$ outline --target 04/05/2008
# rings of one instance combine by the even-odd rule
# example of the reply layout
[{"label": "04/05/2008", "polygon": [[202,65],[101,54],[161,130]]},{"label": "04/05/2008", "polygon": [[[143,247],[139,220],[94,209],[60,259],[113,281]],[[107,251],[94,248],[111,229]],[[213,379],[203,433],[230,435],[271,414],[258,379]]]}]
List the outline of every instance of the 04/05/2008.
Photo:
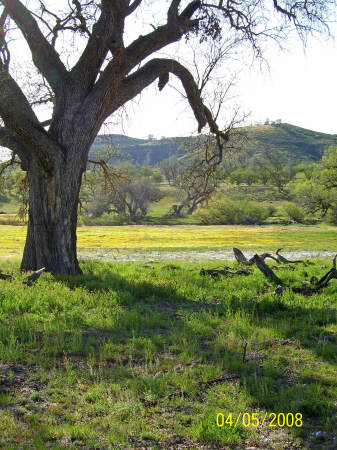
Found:
[{"label": "04/05/2008", "polygon": [[235,427],[241,424],[245,427],[253,427],[257,428],[265,425],[269,427],[302,427],[303,423],[303,417],[301,413],[279,413],[277,414],[272,412],[268,413],[266,412],[262,419],[259,415],[259,413],[244,413],[240,412],[236,418],[234,418],[232,412],[225,415],[222,413],[218,413],[216,417],[216,422],[218,427],[222,427],[226,426]]}]

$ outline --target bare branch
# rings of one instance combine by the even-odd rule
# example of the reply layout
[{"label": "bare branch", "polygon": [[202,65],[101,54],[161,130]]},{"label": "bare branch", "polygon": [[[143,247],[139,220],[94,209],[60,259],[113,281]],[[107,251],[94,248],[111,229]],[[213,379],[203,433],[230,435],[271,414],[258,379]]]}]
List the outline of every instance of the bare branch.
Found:
[{"label": "bare branch", "polygon": [[29,10],[18,0],[3,0],[2,2],[5,6],[10,16],[16,23],[22,32],[31,50],[34,63],[38,69],[45,77],[48,81],[54,92],[58,91],[66,80],[70,81],[68,73],[60,59],[59,55],[45,37],[39,28],[35,20]]},{"label": "bare branch", "polygon": [[17,154],[20,158],[21,162],[26,166],[29,159],[29,153],[20,139],[16,134],[7,128],[3,127],[0,127],[0,145],[9,149],[13,152],[12,159]]},{"label": "bare branch", "polygon": [[208,114],[206,111],[199,93],[198,87],[195,82],[191,74],[183,65],[172,59],[162,59],[158,58],[152,60],[147,63],[137,71],[125,79],[121,84],[117,99],[118,103],[127,101],[133,98],[146,87],[152,83],[157,78],[170,72],[179,78],[182,83],[191,107],[198,123],[199,133],[206,124],[208,120]]},{"label": "bare branch", "polygon": [[[20,163],[20,162],[16,157],[16,155],[13,151],[11,158],[8,160],[0,164],[0,178],[8,168]],[[1,140],[1,128],[0,130],[0,142]]]},{"label": "bare branch", "polygon": [[86,47],[75,66],[71,72],[74,79],[81,79],[81,88],[85,90],[92,87],[109,51],[116,57],[115,64],[119,64],[124,56],[124,47],[123,38],[125,17],[129,14],[127,9],[121,5],[121,1],[112,3],[104,0],[101,7],[102,12],[97,22],[94,26]]},{"label": "bare branch", "polygon": [[2,59],[2,63],[5,69],[8,70],[10,61],[10,54],[7,43],[6,38],[6,22],[8,15],[6,8],[4,8],[0,18],[0,55]]},{"label": "bare branch", "polygon": [[178,20],[179,15],[179,11],[178,11],[181,1],[182,0],[172,0],[171,3],[171,4],[168,10],[168,23],[173,22]]},{"label": "bare branch", "polygon": [[129,15],[133,13],[140,5],[142,2],[142,0],[134,0],[128,8],[127,11],[127,15]]}]

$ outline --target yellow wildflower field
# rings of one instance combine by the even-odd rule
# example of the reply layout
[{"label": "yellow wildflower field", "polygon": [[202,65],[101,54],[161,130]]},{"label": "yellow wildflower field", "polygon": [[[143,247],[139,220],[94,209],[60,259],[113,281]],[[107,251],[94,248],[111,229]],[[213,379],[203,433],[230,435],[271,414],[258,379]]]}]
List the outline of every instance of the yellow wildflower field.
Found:
[{"label": "yellow wildflower field", "polygon": [[[125,226],[79,227],[77,232],[78,238],[78,248],[80,254],[93,253],[97,250],[112,249],[129,251],[134,250],[148,251],[155,250],[175,251],[181,249],[192,250],[229,249],[235,246],[244,249],[265,249],[274,250],[278,247],[284,247],[288,249],[321,250],[333,251],[337,249],[337,239],[336,228],[331,226],[211,226],[186,225],[182,226],[162,226],[133,225]],[[21,257],[24,245],[26,232],[26,226],[0,225],[0,257]]]}]

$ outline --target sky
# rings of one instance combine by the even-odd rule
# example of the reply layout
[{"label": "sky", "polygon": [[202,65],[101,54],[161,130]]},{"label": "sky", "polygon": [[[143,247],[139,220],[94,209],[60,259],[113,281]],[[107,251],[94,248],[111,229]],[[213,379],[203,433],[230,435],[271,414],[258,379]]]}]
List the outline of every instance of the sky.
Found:
[{"label": "sky", "polygon": [[[243,60],[233,64],[229,61],[222,69],[225,81],[233,69],[239,68],[240,72],[236,78],[236,84],[230,93],[234,98],[230,104],[240,108],[242,115],[249,115],[244,124],[264,123],[266,119],[273,120],[280,119],[284,122],[321,132],[337,134],[337,119],[336,115],[337,101],[337,41],[311,38],[308,42],[305,52],[301,43],[296,39],[289,40],[286,50],[280,51],[276,45],[271,44],[267,46],[264,55],[269,67],[257,61],[244,67]],[[119,133],[134,137],[145,138],[152,134],[157,138],[164,136],[186,136],[196,131],[196,122],[188,104],[175,90],[167,86],[159,93],[156,85],[151,85],[127,109],[128,113],[121,122],[118,117],[109,119],[108,124],[101,129],[101,133]],[[19,38],[12,45],[22,60],[27,56],[27,49]],[[231,119],[231,109],[221,119],[221,124],[225,124]],[[334,24],[330,31],[337,37],[337,28]],[[141,30],[132,25],[137,37]],[[148,23],[153,23],[155,14],[152,9],[152,17]],[[50,117],[50,113],[42,114],[44,120]],[[49,0],[50,5],[56,2]]]},{"label": "sky", "polygon": [[[267,50],[265,57],[269,67],[265,64],[261,65],[259,61],[241,72],[236,85],[232,90],[236,104],[240,106],[242,114],[250,114],[245,123],[250,124],[280,119],[284,122],[293,124],[301,127],[332,134],[337,134],[337,44],[332,41],[312,40],[305,51],[300,43],[293,44],[291,49],[280,51],[274,47]],[[124,130],[127,135],[138,137],[145,137],[149,134],[154,134],[157,138],[163,136],[187,135],[194,131],[196,127],[194,118],[187,105],[174,90],[167,89],[157,94],[154,88],[150,87],[142,96],[139,106],[135,106],[129,120],[124,123]]]}]

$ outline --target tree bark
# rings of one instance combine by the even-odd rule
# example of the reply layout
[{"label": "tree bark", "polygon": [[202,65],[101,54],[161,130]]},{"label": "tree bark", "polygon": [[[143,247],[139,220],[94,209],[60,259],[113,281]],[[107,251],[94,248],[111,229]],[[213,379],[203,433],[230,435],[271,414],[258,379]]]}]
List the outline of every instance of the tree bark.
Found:
[{"label": "tree bark", "polygon": [[36,270],[46,266],[46,271],[62,274],[80,274],[81,270],[78,263],[76,248],[76,238],[77,216],[79,197],[83,168],[71,158],[64,162],[49,174],[33,161],[27,171],[28,175],[30,195],[29,202],[29,217],[26,241],[21,266],[21,271]]}]

